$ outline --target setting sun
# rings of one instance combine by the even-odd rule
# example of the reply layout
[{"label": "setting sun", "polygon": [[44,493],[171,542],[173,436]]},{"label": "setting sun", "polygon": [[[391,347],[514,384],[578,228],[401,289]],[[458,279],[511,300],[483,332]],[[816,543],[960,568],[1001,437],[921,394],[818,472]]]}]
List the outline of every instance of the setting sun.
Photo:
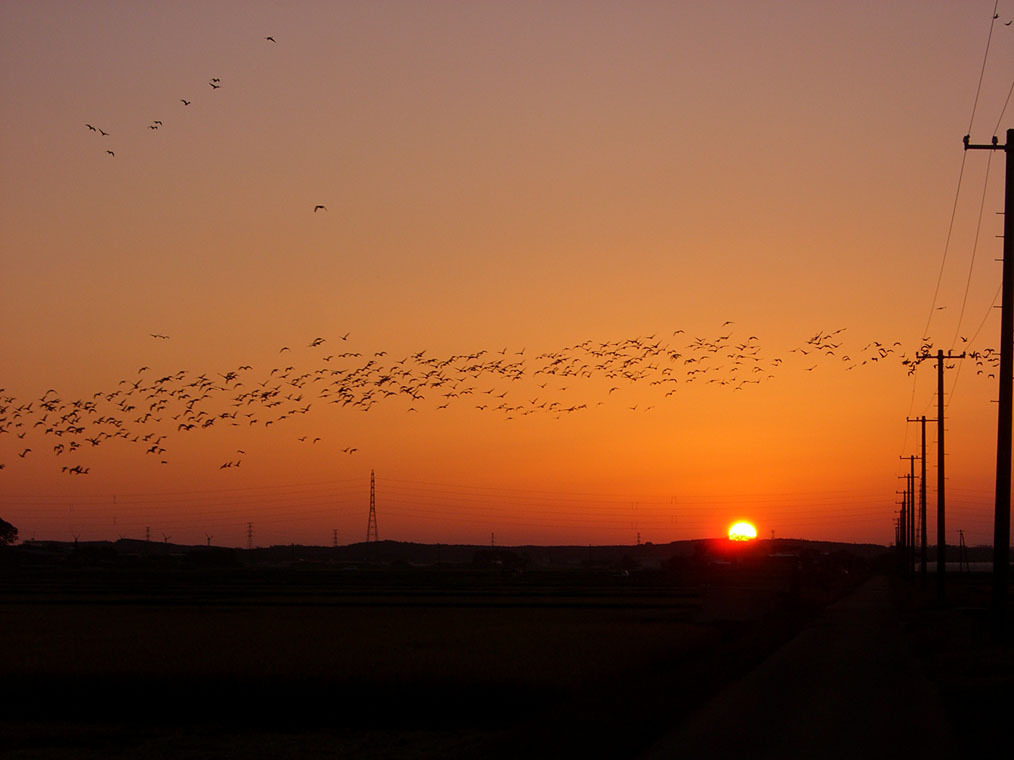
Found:
[{"label": "setting sun", "polygon": [[757,535],[755,527],[751,524],[747,522],[738,522],[730,527],[728,534],[729,539],[733,541],[747,541],[756,539]]}]

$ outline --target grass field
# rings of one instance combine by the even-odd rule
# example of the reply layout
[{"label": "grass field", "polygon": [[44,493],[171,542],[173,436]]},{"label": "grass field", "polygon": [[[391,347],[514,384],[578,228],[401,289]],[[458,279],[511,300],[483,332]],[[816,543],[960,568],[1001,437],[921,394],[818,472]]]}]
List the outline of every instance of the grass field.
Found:
[{"label": "grass field", "polygon": [[7,694],[16,695],[1,727],[6,737],[6,756],[17,758],[122,757],[471,757],[634,756],[672,722],[785,640],[815,607],[786,602],[781,578],[725,577],[720,583],[677,585],[663,575],[596,573],[345,572],[247,568],[199,573],[70,571],[61,568],[14,573],[0,595],[0,667]]}]

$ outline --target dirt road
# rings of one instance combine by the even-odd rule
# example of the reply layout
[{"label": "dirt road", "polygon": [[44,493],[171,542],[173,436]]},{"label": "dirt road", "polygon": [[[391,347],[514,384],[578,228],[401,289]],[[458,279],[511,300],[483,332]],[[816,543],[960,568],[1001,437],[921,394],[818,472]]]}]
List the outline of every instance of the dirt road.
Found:
[{"label": "dirt road", "polygon": [[644,756],[646,760],[669,758],[823,758],[940,758],[957,756],[952,731],[932,685],[922,675],[906,642],[900,621],[891,601],[888,579],[878,575],[826,610],[824,614],[750,673],[682,721]]}]

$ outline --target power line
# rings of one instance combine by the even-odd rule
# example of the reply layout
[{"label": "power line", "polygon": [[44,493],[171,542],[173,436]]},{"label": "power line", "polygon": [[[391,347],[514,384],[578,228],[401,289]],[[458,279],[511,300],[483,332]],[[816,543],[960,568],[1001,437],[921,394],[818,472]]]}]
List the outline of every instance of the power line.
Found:
[{"label": "power line", "polygon": [[990,170],[992,163],[992,151],[987,160],[986,168],[980,204],[966,282],[963,298],[956,325],[955,332],[950,348],[952,351],[958,340],[972,279],[974,266],[981,230],[983,214],[987,195]]},{"label": "power line", "polygon": [[983,60],[981,67],[975,95],[973,102],[967,133],[971,133],[985,71],[987,63],[993,29],[998,16],[997,12],[999,0],[996,0],[991,16]]}]

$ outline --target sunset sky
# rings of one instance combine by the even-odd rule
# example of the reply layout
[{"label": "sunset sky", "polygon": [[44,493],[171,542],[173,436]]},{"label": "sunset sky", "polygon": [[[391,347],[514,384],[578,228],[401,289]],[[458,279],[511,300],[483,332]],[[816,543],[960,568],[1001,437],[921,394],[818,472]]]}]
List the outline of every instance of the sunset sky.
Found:
[{"label": "sunset sky", "polygon": [[[0,512],[26,539],[151,539],[245,547],[251,522],[255,544],[361,542],[366,536],[371,468],[376,471],[379,538],[449,543],[628,544],[723,535],[737,519],[750,519],[763,536],[891,543],[905,456],[918,453],[918,429],[906,416],[935,415],[935,369],[902,365],[922,347],[981,353],[998,348],[1003,153],[962,152],[963,134],[982,144],[1014,125],[1014,2],[506,2],[61,2],[0,1],[0,228],[3,266],[0,305]],[[948,541],[991,544],[996,432],[996,367],[968,358],[948,371]],[[935,427],[929,426],[931,533],[936,472]]]}]

